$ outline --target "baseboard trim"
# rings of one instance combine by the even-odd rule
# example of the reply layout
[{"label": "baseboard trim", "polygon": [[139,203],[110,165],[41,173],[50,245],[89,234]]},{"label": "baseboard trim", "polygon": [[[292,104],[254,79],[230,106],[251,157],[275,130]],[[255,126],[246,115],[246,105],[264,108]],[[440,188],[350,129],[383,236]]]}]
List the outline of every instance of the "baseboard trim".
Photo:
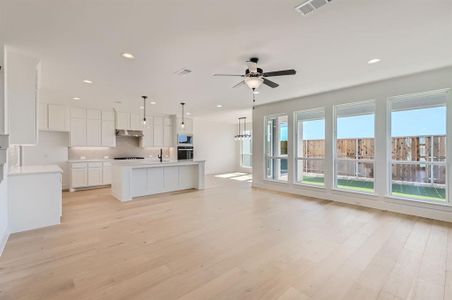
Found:
[{"label": "baseboard trim", "polygon": [[409,215],[417,216],[447,222],[452,222],[452,207],[448,206],[422,203],[413,201],[398,201],[375,195],[365,195],[357,194],[355,195],[351,193],[325,189],[297,187],[289,186],[285,184],[266,182],[253,182],[253,187],[302,196],[324,200],[329,200],[352,205],[361,206],[387,211]]}]

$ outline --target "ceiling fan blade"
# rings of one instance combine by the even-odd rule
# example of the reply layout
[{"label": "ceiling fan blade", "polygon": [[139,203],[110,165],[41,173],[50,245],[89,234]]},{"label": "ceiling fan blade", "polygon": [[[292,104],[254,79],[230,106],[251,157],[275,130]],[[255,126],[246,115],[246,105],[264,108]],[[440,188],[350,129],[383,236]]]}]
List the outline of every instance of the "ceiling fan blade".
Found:
[{"label": "ceiling fan blade", "polygon": [[272,88],[275,88],[279,86],[280,85],[272,81],[265,78],[263,78],[263,84],[264,84]]},{"label": "ceiling fan blade", "polygon": [[263,73],[263,76],[266,77],[282,76],[289,75],[295,75],[296,73],[297,72],[293,69],[287,69],[289,70],[284,70],[268,72]]},{"label": "ceiling fan blade", "polygon": [[245,81],[243,80],[241,81],[232,87],[232,88],[236,88],[241,86],[244,85],[245,85]]},{"label": "ceiling fan blade", "polygon": [[244,77],[244,75],[230,74],[213,74],[213,76],[224,76],[239,77]]}]

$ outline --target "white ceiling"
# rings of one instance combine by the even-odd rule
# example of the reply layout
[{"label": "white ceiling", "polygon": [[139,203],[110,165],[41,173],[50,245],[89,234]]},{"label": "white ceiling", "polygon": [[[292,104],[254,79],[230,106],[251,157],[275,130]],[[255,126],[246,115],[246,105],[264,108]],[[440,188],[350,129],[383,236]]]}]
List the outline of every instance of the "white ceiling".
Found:
[{"label": "white ceiling", "polygon": [[[179,111],[178,102],[187,102],[187,108],[193,115],[235,121],[234,117],[250,111],[252,94],[245,88],[232,89],[238,78],[212,77],[211,73],[243,73],[246,67],[244,61],[255,55],[261,59],[260,66],[267,71],[290,68],[297,69],[297,76],[273,78],[281,86],[273,90],[263,85],[257,98],[257,104],[286,99],[444,66],[452,64],[452,0],[336,0],[306,17],[297,13],[293,8],[304,0],[99,0],[95,1],[67,0],[0,0],[0,35],[4,43],[31,53],[42,59],[42,96],[47,101],[74,103],[73,97],[82,97],[81,104],[102,107],[113,107],[115,101],[121,100],[120,109],[138,110],[141,104],[140,95],[148,95],[158,103],[150,108],[155,112],[174,113]],[[190,75],[181,78],[173,73],[183,67],[193,70]],[[123,52],[131,52],[136,56],[136,60],[126,60],[119,55]],[[383,59],[379,64],[368,65],[367,61],[373,58]],[[94,80],[93,86],[82,83],[83,79]],[[225,105],[222,109],[215,108],[217,104]]]}]

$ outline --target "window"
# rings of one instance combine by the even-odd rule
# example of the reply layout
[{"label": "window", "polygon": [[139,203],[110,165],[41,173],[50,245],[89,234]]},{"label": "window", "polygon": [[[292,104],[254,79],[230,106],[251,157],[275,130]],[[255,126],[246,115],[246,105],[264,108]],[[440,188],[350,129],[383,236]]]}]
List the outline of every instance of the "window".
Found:
[{"label": "window", "polygon": [[336,188],[362,192],[373,193],[374,189],[374,147],[375,125],[375,105],[374,101],[366,101],[357,103],[341,105],[335,107],[336,115],[336,140],[335,163],[335,184]]},{"label": "window", "polygon": [[416,200],[439,201],[447,201],[446,142],[446,92],[434,92],[422,95],[395,97],[390,100],[391,114],[391,142],[392,156],[390,168],[390,174],[391,182],[390,187],[391,195]]},{"label": "window", "polygon": [[281,116],[267,117],[265,123],[265,149],[266,179],[282,181],[288,181],[288,115],[279,115]]},{"label": "window", "polygon": [[[252,166],[252,140],[250,139],[245,139],[247,140],[242,140],[240,143],[240,163],[241,167],[247,168],[251,168]],[[251,134],[251,130],[247,130],[243,132],[245,133],[243,134]]]},{"label": "window", "polygon": [[296,153],[296,182],[299,183],[314,185],[319,186],[324,186],[324,170],[325,148],[325,112],[323,108],[313,110],[303,111],[296,113],[297,148]]}]

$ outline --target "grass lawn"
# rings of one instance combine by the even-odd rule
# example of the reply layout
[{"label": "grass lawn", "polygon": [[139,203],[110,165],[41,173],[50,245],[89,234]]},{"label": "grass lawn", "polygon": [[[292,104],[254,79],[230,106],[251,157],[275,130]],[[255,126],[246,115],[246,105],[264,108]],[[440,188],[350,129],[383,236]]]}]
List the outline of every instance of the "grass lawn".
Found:
[{"label": "grass lawn", "polygon": [[[422,200],[426,200],[445,201],[446,196],[446,192],[444,188],[433,187],[425,186],[418,186],[411,184],[392,184],[392,194],[397,197],[417,199]],[[338,182],[337,187],[341,189],[345,189],[350,190],[370,193],[374,193],[374,183],[369,181],[346,179],[339,179]],[[324,186],[324,177],[308,176],[303,176],[303,183]]]}]

